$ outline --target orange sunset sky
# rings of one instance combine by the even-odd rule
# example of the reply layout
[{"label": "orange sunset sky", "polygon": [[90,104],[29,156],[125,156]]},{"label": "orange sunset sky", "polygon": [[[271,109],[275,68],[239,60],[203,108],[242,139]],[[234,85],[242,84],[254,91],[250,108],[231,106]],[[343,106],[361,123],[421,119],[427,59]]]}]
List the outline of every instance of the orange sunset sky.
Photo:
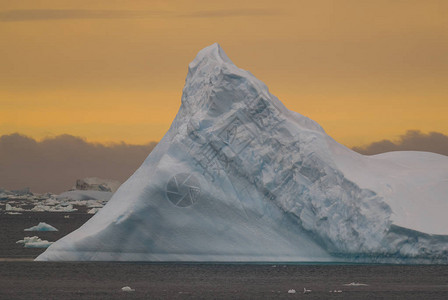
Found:
[{"label": "orange sunset sky", "polygon": [[0,136],[17,132],[38,139],[64,134],[83,137],[92,142],[121,142],[140,144],[160,140],[169,127],[179,107],[188,64],[203,47],[218,42],[237,66],[250,71],[267,85],[273,93],[290,109],[314,119],[336,140],[350,147],[382,139],[392,139],[410,129],[448,133],[448,1],[414,0],[266,1],[262,0],[246,1],[193,1],[47,0],[0,0]]}]

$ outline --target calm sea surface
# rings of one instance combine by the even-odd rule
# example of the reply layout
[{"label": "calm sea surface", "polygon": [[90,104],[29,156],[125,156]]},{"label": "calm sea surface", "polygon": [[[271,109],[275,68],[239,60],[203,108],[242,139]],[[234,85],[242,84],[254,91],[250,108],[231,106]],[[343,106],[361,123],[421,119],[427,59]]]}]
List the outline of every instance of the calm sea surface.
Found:
[{"label": "calm sea surface", "polygon": [[[54,241],[71,232],[87,221],[92,216],[85,213],[71,213],[68,220],[63,213],[25,212],[21,215],[0,215],[0,285],[0,299],[177,299],[417,299],[448,299],[448,266],[414,265],[408,266],[386,265],[368,265],[280,264],[276,265],[248,264],[173,264],[127,263],[49,263],[33,262],[32,259],[44,251],[44,249],[25,248],[15,242],[27,235],[23,230],[42,222],[46,222],[58,228],[59,232],[39,232],[39,238]],[[136,291],[127,293],[120,290],[125,286],[129,286]],[[303,288],[312,290],[310,294],[303,294]],[[354,282],[366,285],[345,285]],[[293,289],[297,292],[294,295],[287,292]]]},{"label": "calm sea surface", "polygon": [[[294,265],[290,264],[266,265],[242,264],[173,264],[125,263],[48,263],[20,261],[0,261],[0,299],[284,299],[448,299],[448,266],[422,265],[403,266],[389,265]],[[123,286],[130,286],[135,292],[121,292]],[[313,291],[304,295],[303,288]],[[347,285],[353,282],[365,285]],[[287,293],[293,288],[297,293]]]}]

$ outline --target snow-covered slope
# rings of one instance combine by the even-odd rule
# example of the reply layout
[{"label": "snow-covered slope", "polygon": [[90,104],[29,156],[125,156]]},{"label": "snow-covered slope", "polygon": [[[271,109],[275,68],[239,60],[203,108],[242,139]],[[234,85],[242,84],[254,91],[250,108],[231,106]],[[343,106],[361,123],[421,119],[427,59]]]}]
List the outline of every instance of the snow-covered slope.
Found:
[{"label": "snow-covered slope", "polygon": [[248,72],[237,68],[218,45],[214,44],[200,51],[190,66],[179,111],[168,132],[138,170],[122,185],[103,209],[79,229],[54,244],[36,260],[142,260],[187,261],[383,261],[403,262],[418,261],[446,262],[448,239],[445,235],[448,222],[440,215],[447,202],[448,157],[426,153],[394,153],[368,157],[355,153],[331,139],[317,123],[297,113],[289,111],[275,96],[271,95],[265,85]]},{"label": "snow-covered slope", "polygon": [[410,151],[399,151],[370,156],[359,155],[348,149],[344,149],[333,141],[329,143],[334,145],[333,157],[340,170],[344,173],[345,177],[355,182],[361,187],[373,190],[384,199],[393,211],[391,218],[394,224],[431,234],[448,235],[448,219],[445,214],[448,210],[448,157],[434,153]]}]

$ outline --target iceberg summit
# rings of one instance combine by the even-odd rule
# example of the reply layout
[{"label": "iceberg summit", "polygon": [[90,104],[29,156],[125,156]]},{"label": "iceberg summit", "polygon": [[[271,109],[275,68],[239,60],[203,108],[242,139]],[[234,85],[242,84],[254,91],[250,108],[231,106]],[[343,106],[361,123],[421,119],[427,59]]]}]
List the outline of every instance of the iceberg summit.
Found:
[{"label": "iceberg summit", "polygon": [[448,157],[427,152],[394,152],[371,156],[363,156],[336,142],[313,120],[289,110],[252,74],[235,66],[217,43],[201,50],[189,66],[180,109],[167,133],[141,166],[118,190],[104,208],[80,228],[51,245],[36,261],[185,261],[208,262],[379,262],[404,263],[448,263]]}]

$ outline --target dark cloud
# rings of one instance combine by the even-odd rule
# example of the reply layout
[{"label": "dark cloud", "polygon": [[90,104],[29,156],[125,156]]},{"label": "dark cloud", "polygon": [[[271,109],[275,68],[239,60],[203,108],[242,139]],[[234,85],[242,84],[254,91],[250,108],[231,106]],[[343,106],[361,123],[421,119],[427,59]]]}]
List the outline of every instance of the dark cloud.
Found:
[{"label": "dark cloud", "polygon": [[161,16],[166,17],[204,18],[242,17],[276,15],[278,12],[259,9],[218,10],[198,11],[177,15],[172,12],[164,11],[132,10],[95,10],[73,9],[29,9],[27,10],[16,10],[0,11],[0,22],[36,21],[74,19],[125,19],[148,18]]},{"label": "dark cloud", "polygon": [[270,10],[255,9],[234,9],[230,10],[217,10],[201,11],[193,12],[181,15],[180,17],[203,18],[213,18],[234,17],[239,17],[262,16],[278,15],[278,12]]},{"label": "dark cloud", "polygon": [[374,142],[371,144],[359,147],[354,147],[353,150],[363,154],[370,155],[393,151],[404,151],[408,150],[419,151],[425,151],[432,152],[444,155],[448,155],[448,136],[437,132],[432,132],[425,134],[417,130],[409,130],[396,141],[385,140]]},{"label": "dark cloud", "polygon": [[125,143],[106,145],[90,143],[81,138],[69,135],[63,135],[46,139],[40,142],[26,136],[18,134],[0,136],[0,187],[8,189],[18,189],[24,187],[30,187],[32,192],[60,192],[70,189],[74,184],[76,179],[88,177],[97,177],[117,180],[123,182],[137,169],[155,146],[155,141],[144,145],[130,145]]},{"label": "dark cloud", "polygon": [[167,15],[167,12],[162,11],[132,10],[93,10],[71,9],[32,9],[28,10],[12,10],[0,12],[0,21],[4,22],[25,21],[53,20],[72,19],[121,19],[144,18]]}]

